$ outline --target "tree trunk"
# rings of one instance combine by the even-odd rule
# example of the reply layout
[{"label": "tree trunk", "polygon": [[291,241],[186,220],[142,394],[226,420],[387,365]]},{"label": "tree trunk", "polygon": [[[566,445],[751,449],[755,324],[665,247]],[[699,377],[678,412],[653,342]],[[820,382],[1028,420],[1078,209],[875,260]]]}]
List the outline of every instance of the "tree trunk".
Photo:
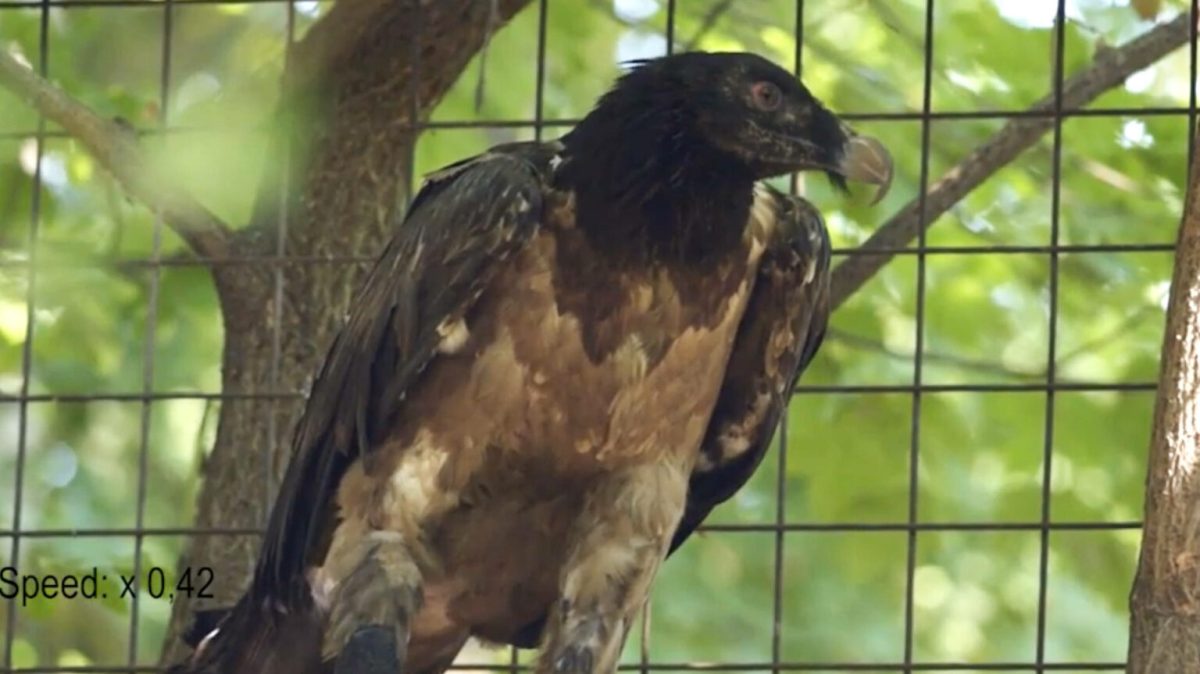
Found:
[{"label": "tree trunk", "polygon": [[1200,674],[1200,151],[1193,158],[1179,237],[1167,319],[1147,481],[1144,532],[1141,555],[1131,598],[1132,617],[1128,671],[1132,674]]},{"label": "tree trunk", "polygon": [[[271,155],[295,168],[272,167],[261,187],[253,225],[238,236],[232,252],[238,256],[274,256],[281,243],[285,257],[375,256],[403,208],[417,123],[423,121],[484,41],[493,4],[487,0],[342,0],[296,45],[290,58],[278,115],[285,130]],[[262,528],[274,495],[267,494],[268,476],[277,481],[289,459],[291,429],[300,408],[298,400],[261,394],[304,391],[349,306],[363,266],[336,262],[312,262],[283,265],[281,301],[277,307],[275,266],[266,263],[215,265],[213,272],[224,319],[223,395],[215,446],[205,464],[195,527],[255,530]],[[209,606],[229,606],[246,587],[258,552],[258,535],[198,535],[188,542],[180,567],[211,567],[215,573]],[[200,604],[181,597],[174,605],[163,660],[174,662],[185,652],[178,636]],[[506,21],[530,0],[496,0],[498,22]],[[293,186],[281,199],[279,185]],[[284,207],[289,214],[282,230]]]}]

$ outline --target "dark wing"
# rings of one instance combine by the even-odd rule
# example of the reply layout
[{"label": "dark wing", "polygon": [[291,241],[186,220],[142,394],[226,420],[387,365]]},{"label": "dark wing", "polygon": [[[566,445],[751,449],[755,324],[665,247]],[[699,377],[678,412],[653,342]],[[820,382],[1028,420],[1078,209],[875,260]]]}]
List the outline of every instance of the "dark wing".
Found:
[{"label": "dark wing", "polygon": [[406,393],[435,355],[440,339],[438,324],[464,316],[481,294],[502,262],[531,239],[541,219],[543,186],[535,159],[540,146],[528,145],[524,157],[518,148],[490,152],[447,168],[431,176],[416,197],[405,220],[367,278],[314,383],[294,439],[293,456],[269,522],[251,593],[285,602],[308,601],[304,573],[310,564],[319,562],[329,541],[335,490],[353,460],[369,452],[397,414]]},{"label": "dark wing", "polygon": [[696,529],[714,507],[731,497],[747,481],[762,460],[799,375],[816,354],[823,338],[829,312],[830,249],[827,232],[819,212],[805,200],[773,192],[777,206],[777,237],[764,253],[755,285],[739,330],[723,384],[701,448],[701,455],[691,477],[686,509],[671,545],[671,553]]}]

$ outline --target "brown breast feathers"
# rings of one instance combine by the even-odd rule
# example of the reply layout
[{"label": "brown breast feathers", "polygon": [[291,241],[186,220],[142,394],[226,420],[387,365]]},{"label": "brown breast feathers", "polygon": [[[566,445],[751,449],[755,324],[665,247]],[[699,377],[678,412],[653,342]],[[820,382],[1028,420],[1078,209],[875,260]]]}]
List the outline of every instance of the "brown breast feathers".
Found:
[{"label": "brown breast feathers", "polygon": [[445,326],[443,348],[413,391],[390,437],[366,466],[354,465],[338,492],[343,522],[335,539],[371,528],[398,531],[409,541],[421,541],[426,601],[412,628],[410,661],[434,660],[470,633],[501,642],[542,614],[555,597],[567,528],[577,515],[583,494],[594,477],[672,456],[690,467],[705,431],[774,213],[768,195],[758,193],[744,245],[701,267],[622,265],[593,256],[582,233],[564,216],[570,209],[546,208],[551,220],[505,267],[463,322]]}]

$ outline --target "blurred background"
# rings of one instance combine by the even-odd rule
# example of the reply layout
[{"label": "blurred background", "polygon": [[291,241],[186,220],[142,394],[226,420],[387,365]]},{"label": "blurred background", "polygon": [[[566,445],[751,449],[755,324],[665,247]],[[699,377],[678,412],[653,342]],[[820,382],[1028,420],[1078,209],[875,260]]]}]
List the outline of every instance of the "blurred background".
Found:
[{"label": "blurred background", "polygon": [[[924,265],[924,298],[918,299],[918,256],[900,254],[835,314],[827,341],[792,401],[780,453],[772,453],[746,489],[709,519],[721,529],[696,537],[664,567],[654,593],[648,629],[634,628],[626,662],[724,664],[725,669],[769,671],[771,662],[810,663],[823,672],[851,662],[892,672],[904,658],[909,631],[913,661],[1029,672],[1039,650],[1062,671],[1116,668],[1126,656],[1128,596],[1138,549],[1145,463],[1174,235],[1182,209],[1194,75],[1186,47],[1133,76],[1099,100],[1061,125],[1061,181],[1055,195],[1051,133],[932,225]],[[147,265],[154,253],[169,261],[185,252],[182,242],[124,194],[80,145],[49,125],[36,183],[38,118],[24,103],[0,89],[0,559],[9,565],[17,499],[22,538],[19,563],[23,572],[130,571],[139,545],[143,565],[173,569],[193,515],[200,468],[212,443],[219,403],[222,322],[208,271],[196,264]],[[174,2],[167,78],[163,78],[163,4],[110,1],[60,4],[49,9],[48,73],[52,80],[106,116],[123,116],[198,198],[231,223],[246,222],[262,168],[289,22],[286,2]],[[676,0],[674,49],[750,50],[794,68],[799,34],[803,81],[827,105],[887,144],[896,159],[896,181],[886,201],[872,209],[863,194],[843,199],[817,178],[796,186],[824,211],[840,259],[920,190],[926,7],[923,0],[806,0],[755,0]],[[477,110],[478,57],[437,109],[415,152],[416,175],[502,142],[534,138],[536,118],[551,138],[585,113],[627,60],[666,53],[667,0],[548,0],[540,102],[536,1],[494,36],[487,54],[483,96]],[[928,172],[931,183],[1004,125],[1003,112],[1018,112],[1052,92],[1056,3],[1048,0],[945,0],[934,7],[931,111],[948,114],[929,121]],[[136,616],[128,602],[35,601],[16,610],[8,656],[16,668],[121,667],[135,629],[137,664],[155,665],[171,606],[143,595]],[[1186,1],[1067,0],[1064,75],[1086,68],[1097,51],[1124,42],[1187,10]],[[42,10],[35,1],[0,0],[0,47],[37,55]],[[326,2],[294,2],[293,29],[298,37],[329,8]],[[1058,256],[1057,315],[1051,317],[1051,256],[1045,251],[1054,230],[1071,251]],[[508,664],[509,652],[470,648],[460,662]],[[1048,403],[1046,388],[1052,334],[1056,392]],[[1048,555],[1042,564],[1043,495],[1048,495]],[[914,369],[919,356],[924,387],[914,405]],[[19,490],[14,470],[22,441],[26,458]],[[1046,456],[1052,457],[1052,482],[1042,490]],[[139,523],[152,531],[139,540],[127,533]],[[910,569],[909,529],[918,531]],[[924,334],[916,353],[919,304]]]}]

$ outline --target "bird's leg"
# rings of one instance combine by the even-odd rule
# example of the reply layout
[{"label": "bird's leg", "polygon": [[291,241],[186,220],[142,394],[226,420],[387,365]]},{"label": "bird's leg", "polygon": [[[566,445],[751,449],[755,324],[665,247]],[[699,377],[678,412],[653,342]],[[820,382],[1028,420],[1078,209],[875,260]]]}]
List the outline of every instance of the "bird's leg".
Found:
[{"label": "bird's leg", "polygon": [[646,600],[651,583],[665,554],[686,502],[687,472],[670,461],[636,467],[609,477],[589,493],[583,513],[574,526],[571,550],[561,578],[560,599],[550,612],[536,674],[610,674],[614,671],[629,629]]},{"label": "bird's leg", "polygon": [[320,575],[329,585],[329,613],[323,646],[324,659],[338,658],[337,672],[400,673],[405,657],[411,619],[419,607],[421,592],[420,572],[403,537],[395,532],[372,531],[355,535],[339,529]]}]

